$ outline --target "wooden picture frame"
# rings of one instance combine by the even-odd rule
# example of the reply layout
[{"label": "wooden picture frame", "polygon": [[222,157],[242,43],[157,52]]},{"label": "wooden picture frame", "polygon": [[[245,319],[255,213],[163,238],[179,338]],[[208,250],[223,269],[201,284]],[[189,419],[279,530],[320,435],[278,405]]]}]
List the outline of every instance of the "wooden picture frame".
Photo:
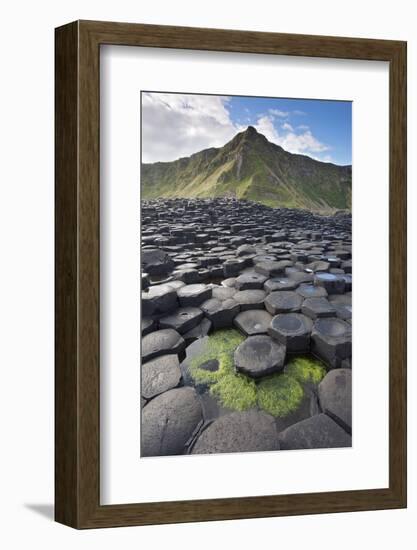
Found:
[{"label": "wooden picture frame", "polygon": [[[406,42],[194,28],[84,21],[77,21],[56,29],[56,298],[55,443],[56,521],[77,528],[91,528],[308,514],[401,508],[406,507]],[[381,61],[389,62],[390,101],[389,130],[389,202],[389,278],[389,488],[318,493],[116,505],[100,505],[99,492],[100,396],[99,311],[99,200],[99,64],[100,46],[106,44],[232,52]]]}]

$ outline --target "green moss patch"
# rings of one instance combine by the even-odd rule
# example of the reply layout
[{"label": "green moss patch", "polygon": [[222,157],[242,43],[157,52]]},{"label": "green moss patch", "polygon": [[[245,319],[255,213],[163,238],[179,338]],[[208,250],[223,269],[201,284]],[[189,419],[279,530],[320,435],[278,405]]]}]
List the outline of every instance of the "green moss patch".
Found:
[{"label": "green moss patch", "polygon": [[237,374],[228,374],[219,378],[219,381],[210,388],[210,392],[213,396],[217,397],[223,406],[238,411],[243,411],[256,406],[257,398],[257,394],[256,385],[254,381],[243,375]]},{"label": "green moss patch", "polygon": [[287,374],[277,374],[264,379],[258,384],[258,404],[260,408],[274,416],[284,417],[297,409],[301,404],[304,394],[303,386],[293,377]]},{"label": "green moss patch", "polygon": [[[245,338],[236,329],[224,329],[216,331],[207,337],[205,346],[200,354],[194,357],[187,363],[190,374],[197,384],[213,384],[218,382],[223,376],[234,373],[234,365],[233,354],[238,345],[243,342]],[[219,370],[212,372],[200,367],[210,360],[218,360],[219,364]]]},{"label": "green moss patch", "polygon": [[285,373],[291,376],[302,383],[309,383],[318,384],[323,379],[326,374],[326,370],[322,363],[312,358],[300,357],[292,360],[285,368]]},{"label": "green moss patch", "polygon": [[[243,374],[236,373],[234,367],[234,350],[246,339],[236,329],[223,329],[216,331],[208,336],[202,346],[201,352],[188,360],[187,365],[190,374],[196,384],[207,384],[211,395],[219,401],[226,408],[239,411],[243,411],[257,406],[266,412],[276,417],[283,417],[295,411],[300,405],[304,396],[303,384],[308,383],[318,384],[326,374],[326,369],[319,361],[308,357],[298,357],[291,360],[286,366],[283,373],[278,373],[257,381]],[[218,369],[214,371],[203,368],[205,363],[216,359],[218,363]]]}]

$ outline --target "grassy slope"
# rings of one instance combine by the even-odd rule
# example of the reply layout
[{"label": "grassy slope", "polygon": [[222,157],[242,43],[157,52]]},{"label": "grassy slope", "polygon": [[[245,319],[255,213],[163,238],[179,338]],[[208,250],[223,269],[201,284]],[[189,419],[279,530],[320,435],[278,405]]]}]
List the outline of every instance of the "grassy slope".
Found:
[{"label": "grassy slope", "polygon": [[142,198],[175,197],[210,197],[230,195],[259,202],[271,206],[281,206],[305,208],[314,210],[339,209],[350,209],[351,201],[351,174],[350,167],[342,167],[327,163],[318,162],[306,156],[289,154],[280,147],[269,142],[262,135],[245,132],[237,136],[222,148],[206,150],[187,158],[168,163],[142,164]]}]

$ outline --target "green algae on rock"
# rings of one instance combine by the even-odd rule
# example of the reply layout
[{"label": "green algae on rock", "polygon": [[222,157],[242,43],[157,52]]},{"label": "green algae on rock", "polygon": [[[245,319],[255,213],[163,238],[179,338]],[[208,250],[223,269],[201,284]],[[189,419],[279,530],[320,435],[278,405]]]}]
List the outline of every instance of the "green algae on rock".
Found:
[{"label": "green algae on rock", "polygon": [[269,413],[273,416],[280,417],[286,416],[297,409],[301,404],[304,394],[303,388],[297,379],[287,374],[275,374],[260,381],[257,387],[258,391],[258,404],[261,409]]},{"label": "green algae on rock", "polygon": [[221,403],[224,407],[238,411],[243,411],[256,406],[257,396],[256,385],[254,381],[243,375],[237,374],[228,374],[220,377],[219,381],[210,388],[210,392],[213,396],[218,398]]},{"label": "green algae on rock", "polygon": [[[187,365],[191,376],[197,384],[213,384],[219,381],[220,378],[226,375],[234,374],[234,366],[233,355],[236,348],[245,339],[236,329],[221,329],[214,332],[208,336],[201,353],[191,358]],[[218,370],[214,371],[207,370],[200,367],[211,360],[218,360],[219,364]]]},{"label": "green algae on rock", "polygon": [[302,383],[310,383],[319,384],[326,374],[326,369],[321,362],[313,358],[305,357],[298,357],[291,360],[285,367],[284,372]]}]

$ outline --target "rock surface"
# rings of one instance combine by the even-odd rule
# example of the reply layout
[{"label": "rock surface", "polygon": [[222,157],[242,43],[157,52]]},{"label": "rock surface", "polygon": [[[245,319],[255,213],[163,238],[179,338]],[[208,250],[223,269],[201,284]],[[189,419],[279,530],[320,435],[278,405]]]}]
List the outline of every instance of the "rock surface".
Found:
[{"label": "rock surface", "polygon": [[176,355],[165,355],[154,359],[142,365],[142,373],[141,394],[146,399],[150,399],[166,391],[176,387],[180,383],[181,377],[181,373],[178,359]]},{"label": "rock surface", "polygon": [[351,436],[327,415],[322,413],[292,425],[279,434],[279,440],[281,449],[303,449],[324,448],[351,447]]},{"label": "rock surface", "polygon": [[183,387],[170,390],[152,399],[142,410],[141,456],[179,455],[185,452],[187,443],[202,420],[202,407],[196,391],[189,387]]},{"label": "rock surface", "polygon": [[330,371],[324,378],[319,385],[318,392],[320,405],[323,411],[327,414],[339,424],[347,431],[351,434],[352,422],[352,375],[351,370],[340,368]]},{"label": "rock surface", "polygon": [[264,413],[254,410],[250,410],[245,412],[228,414],[217,419],[206,428],[202,432],[195,443],[192,449],[192,454],[227,453],[238,452],[270,451],[279,449],[277,429],[273,417]]},{"label": "rock surface", "polygon": [[285,347],[275,342],[270,336],[263,335],[249,336],[243,343],[239,345],[234,354],[234,361],[236,370],[254,378],[258,378],[273,373],[283,370],[286,351]]}]

